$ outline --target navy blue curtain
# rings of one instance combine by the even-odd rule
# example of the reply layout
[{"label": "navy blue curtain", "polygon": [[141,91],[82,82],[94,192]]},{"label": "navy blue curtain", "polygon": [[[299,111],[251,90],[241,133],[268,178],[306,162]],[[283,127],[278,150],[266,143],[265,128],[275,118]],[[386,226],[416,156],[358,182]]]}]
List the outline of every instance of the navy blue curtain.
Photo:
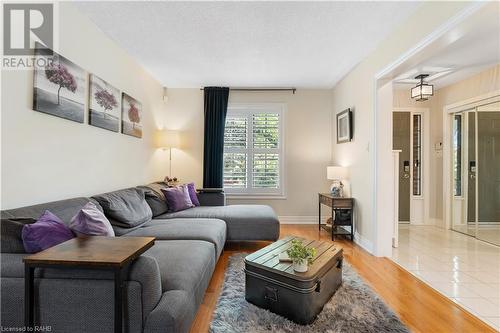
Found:
[{"label": "navy blue curtain", "polygon": [[225,87],[204,87],[204,161],[203,188],[223,188],[223,162],[224,140],[224,133],[227,110],[229,92],[229,88]]}]

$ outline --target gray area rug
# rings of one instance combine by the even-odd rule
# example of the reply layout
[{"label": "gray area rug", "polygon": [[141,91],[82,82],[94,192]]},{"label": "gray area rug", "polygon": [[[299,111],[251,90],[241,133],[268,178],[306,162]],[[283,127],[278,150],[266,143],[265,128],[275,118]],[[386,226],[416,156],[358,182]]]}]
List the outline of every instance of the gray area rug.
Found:
[{"label": "gray area rug", "polygon": [[362,280],[354,270],[344,261],[343,272],[343,283],[312,324],[307,326],[299,325],[280,316],[255,306],[245,300],[244,254],[238,254],[230,257],[229,266],[226,272],[223,288],[216,307],[210,329],[211,333],[248,332],[273,332],[280,333],[291,332],[296,333],[315,332],[340,333],[361,332],[365,333],[370,332],[376,333],[387,332],[410,332],[399,319],[384,303]]}]

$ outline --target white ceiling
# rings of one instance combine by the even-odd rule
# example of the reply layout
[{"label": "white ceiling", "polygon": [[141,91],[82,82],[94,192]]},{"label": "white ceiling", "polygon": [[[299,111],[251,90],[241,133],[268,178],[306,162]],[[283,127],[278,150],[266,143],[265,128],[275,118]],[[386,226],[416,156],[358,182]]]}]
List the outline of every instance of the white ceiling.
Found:
[{"label": "white ceiling", "polygon": [[460,27],[455,30],[449,32],[449,36],[444,37],[452,42],[444,44],[441,48],[433,47],[435,52],[426,59],[411,67],[411,68],[395,78],[396,88],[408,87],[416,84],[418,80],[413,79],[417,74],[430,74],[426,81],[435,85],[436,89],[438,89],[462,80],[500,63],[500,6],[486,6],[475,15],[474,22],[462,29]]},{"label": "white ceiling", "polygon": [[78,8],[95,22],[99,28],[124,48],[164,85],[170,87],[196,87],[214,85],[249,87],[285,87],[330,88],[376,47],[399,23],[410,15],[419,6],[416,2],[204,2],[76,2]]}]

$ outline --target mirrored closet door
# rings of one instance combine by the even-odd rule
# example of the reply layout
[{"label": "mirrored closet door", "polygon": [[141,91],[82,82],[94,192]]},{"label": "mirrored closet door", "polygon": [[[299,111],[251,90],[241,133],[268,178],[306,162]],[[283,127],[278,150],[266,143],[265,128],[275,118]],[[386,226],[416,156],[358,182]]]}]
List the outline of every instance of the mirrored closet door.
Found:
[{"label": "mirrored closet door", "polygon": [[463,233],[500,246],[500,101],[479,106],[452,114],[452,135],[451,139],[452,147],[451,165],[452,179],[451,217],[453,230]]}]

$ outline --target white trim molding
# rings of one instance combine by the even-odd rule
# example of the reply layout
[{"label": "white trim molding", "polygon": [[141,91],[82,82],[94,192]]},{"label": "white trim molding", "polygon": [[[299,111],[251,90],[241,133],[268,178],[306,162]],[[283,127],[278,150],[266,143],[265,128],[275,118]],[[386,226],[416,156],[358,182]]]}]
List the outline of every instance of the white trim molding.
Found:
[{"label": "white trim molding", "polygon": [[[392,251],[391,247],[392,239],[391,234],[387,232],[392,229],[392,218],[388,220],[387,216],[382,216],[382,212],[386,211],[386,203],[381,196],[383,192],[382,188],[386,185],[385,180],[389,179],[393,180],[388,173],[392,172],[392,168],[389,170],[383,170],[384,162],[390,158],[385,158],[386,143],[392,135],[392,133],[385,133],[387,122],[386,124],[388,110],[382,95],[386,94],[386,90],[387,83],[392,81],[396,70],[401,68],[411,59],[416,60],[419,54],[423,55],[422,51],[436,43],[454,28],[463,22],[487,4],[486,2],[477,2],[469,5],[447,20],[435,29],[406,52],[402,52],[399,57],[376,73],[373,77],[373,92],[374,128],[372,132],[371,149],[371,156],[373,160],[372,175],[373,179],[372,188],[372,210],[371,214],[372,224],[374,228],[373,239],[374,256],[390,256]],[[392,126],[392,120],[390,124]]]},{"label": "white trim molding", "polygon": [[354,235],[354,242],[371,254],[373,254],[373,242],[368,239],[364,237],[356,231]]}]

